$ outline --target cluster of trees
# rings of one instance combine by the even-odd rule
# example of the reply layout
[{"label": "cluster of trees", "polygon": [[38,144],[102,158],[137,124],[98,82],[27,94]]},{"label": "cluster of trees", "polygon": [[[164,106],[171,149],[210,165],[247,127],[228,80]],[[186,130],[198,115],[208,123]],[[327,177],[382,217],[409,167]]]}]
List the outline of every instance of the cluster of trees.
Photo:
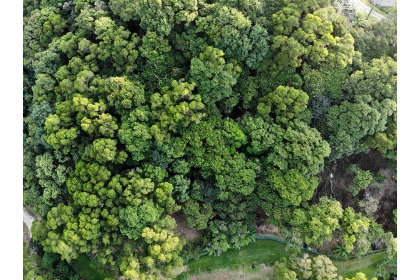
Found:
[{"label": "cluster of trees", "polygon": [[[309,244],[317,247],[337,234],[342,238],[346,253],[360,256],[369,250],[371,241],[377,239],[392,240],[374,220],[350,208],[342,209],[340,203],[327,197],[312,205],[308,202],[314,195],[325,162],[371,149],[377,149],[391,161],[396,161],[396,10],[385,20],[375,24],[359,19],[352,25],[334,9],[330,0],[314,1],[306,0],[194,1],[190,0],[172,1],[82,0],[72,1],[24,0],[23,116],[24,128],[24,202],[44,219],[32,227],[33,238],[41,244],[48,258],[70,262],[83,253],[94,254],[98,263],[118,269],[128,279],[151,279],[159,275],[170,276],[172,269],[184,265],[179,255],[185,242],[173,233],[177,223],[171,214],[182,210],[189,225],[204,232],[204,246],[208,253],[218,255],[230,248],[239,248],[255,240],[255,216],[261,208],[275,223],[289,227]],[[356,181],[354,191],[363,188],[363,182]],[[31,277],[44,271],[40,269],[32,272]]]},{"label": "cluster of trees", "polygon": [[358,272],[351,278],[344,278],[337,274],[337,269],[331,260],[326,256],[322,255],[312,258],[310,258],[308,254],[304,254],[300,257],[293,257],[288,260],[284,257],[280,260],[275,262],[273,275],[275,280],[281,280],[285,279],[290,280],[324,280],[332,279],[341,280],[379,280],[375,277],[368,279],[364,273]]}]

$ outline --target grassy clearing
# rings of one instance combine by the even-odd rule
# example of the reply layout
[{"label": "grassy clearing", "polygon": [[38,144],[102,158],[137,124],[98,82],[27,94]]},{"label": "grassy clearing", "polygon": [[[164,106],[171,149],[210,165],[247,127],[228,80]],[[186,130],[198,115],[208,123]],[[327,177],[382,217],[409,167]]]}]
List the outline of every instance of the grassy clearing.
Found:
[{"label": "grassy clearing", "polygon": [[198,260],[193,261],[188,264],[190,271],[205,271],[209,268],[213,270],[227,268],[238,268],[240,267],[246,269],[250,268],[251,264],[258,260],[258,263],[271,263],[286,255],[287,252],[284,249],[285,246],[276,242],[269,240],[264,240],[255,242],[238,250],[231,249],[223,253],[219,256],[206,256],[202,257]]},{"label": "grassy clearing", "polygon": [[242,269],[221,269],[210,273],[206,272],[202,272],[198,275],[190,275],[187,280],[247,280],[265,280],[272,279],[273,273],[273,267],[261,267],[261,266],[251,271],[246,272]]},{"label": "grassy clearing", "polygon": [[85,254],[81,254],[78,258],[74,260],[72,264],[74,268],[82,278],[82,279],[97,280],[104,280],[107,276],[111,279],[116,279],[116,275],[111,271],[110,270],[100,269],[94,268],[90,266],[91,262],[90,258]]},{"label": "grassy clearing", "polygon": [[252,264],[256,265],[263,264],[271,265],[276,261],[283,257],[289,258],[291,254],[285,250],[285,245],[279,243],[271,240],[260,240],[244,247],[239,250],[230,249],[219,256],[206,256],[202,257],[198,260],[191,261],[188,265],[190,272],[200,271],[204,272],[208,269],[216,270],[226,268],[242,268],[245,272],[254,270],[251,266]]},{"label": "grassy clearing", "polygon": [[[291,254],[285,250],[285,245],[279,243],[271,240],[260,240],[238,250],[230,249],[219,256],[206,256],[202,257],[198,260],[191,261],[188,265],[190,274],[200,274],[209,271],[218,271],[222,269],[226,271],[236,270],[239,278],[230,278],[233,279],[241,279],[238,273],[254,273],[258,271],[260,264],[273,265],[273,263],[283,257],[289,258]],[[332,261],[337,268],[337,273],[344,277],[353,277],[358,272],[364,272],[368,279],[373,277],[378,266],[387,254],[382,252],[364,257],[360,259],[344,261]],[[313,254],[309,254],[312,258],[317,256]],[[214,278],[206,278],[209,279],[216,279]]]},{"label": "grassy clearing", "polygon": [[368,279],[375,277],[375,273],[378,267],[378,266],[387,255],[384,251],[380,253],[372,254],[359,259],[344,261],[332,261],[337,268],[338,274],[344,277],[344,278],[348,277],[349,278],[354,276],[358,272],[363,272]]}]

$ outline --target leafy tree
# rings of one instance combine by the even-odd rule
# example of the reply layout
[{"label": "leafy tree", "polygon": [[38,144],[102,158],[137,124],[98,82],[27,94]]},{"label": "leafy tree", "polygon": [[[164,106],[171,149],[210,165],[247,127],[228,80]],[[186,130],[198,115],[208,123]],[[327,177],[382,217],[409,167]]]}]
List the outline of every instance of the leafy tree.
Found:
[{"label": "leafy tree", "polygon": [[95,140],[90,151],[90,156],[96,160],[100,163],[105,163],[106,161],[110,161],[114,160],[115,157],[117,152],[116,149],[116,144],[117,144],[115,140],[101,138]]},{"label": "leafy tree", "polygon": [[323,159],[329,154],[330,150],[327,142],[323,140],[321,136],[317,130],[311,128],[304,123],[297,121],[291,122],[286,130],[275,124],[269,124],[259,117],[254,118],[247,116],[242,120],[242,126],[245,133],[250,139],[247,151],[252,154],[260,154],[264,152],[269,151],[266,161],[266,163],[279,168],[283,173],[290,169],[296,169],[305,176],[309,176],[317,174],[321,170],[323,163]]},{"label": "leafy tree", "polygon": [[273,109],[275,118],[278,123],[286,123],[292,119],[298,114],[305,110],[309,98],[307,94],[300,90],[295,89],[290,87],[279,86],[274,92],[270,94],[259,99],[259,103],[257,109],[258,113],[264,117],[268,117]]},{"label": "leafy tree", "polygon": [[136,240],[140,237],[142,231],[145,227],[158,221],[164,209],[157,206],[150,200],[146,200],[142,205],[138,206],[128,206],[120,210],[119,215],[121,220],[123,220],[128,225],[120,230],[122,233],[131,239]]},{"label": "leafy tree", "polygon": [[331,152],[330,159],[336,159],[344,155],[349,155],[361,151],[366,148],[360,140],[367,135],[372,135],[377,131],[376,127],[380,118],[380,114],[377,110],[362,102],[356,103],[352,103],[345,101],[340,106],[335,105],[331,107],[323,120],[325,123],[328,133],[327,139],[331,146]]},{"label": "leafy tree", "polygon": [[118,136],[121,143],[125,145],[126,149],[130,152],[133,159],[139,161],[145,158],[145,154],[149,149],[152,144],[151,140],[152,136],[147,121],[149,118],[149,110],[142,108],[137,108],[130,111],[129,115],[123,116],[121,125],[118,131]]},{"label": "leafy tree", "polygon": [[150,127],[150,132],[160,144],[161,143],[168,138],[168,131],[177,132],[179,126],[188,127],[192,123],[199,123],[204,116],[204,113],[200,112],[204,109],[204,105],[201,101],[201,96],[196,94],[192,94],[195,84],[183,83],[179,83],[176,81],[172,81],[171,88],[167,87],[163,87],[161,94],[157,93],[153,94],[150,98],[152,112],[151,113],[152,117],[159,121]]},{"label": "leafy tree", "polygon": [[365,189],[371,184],[373,180],[373,176],[371,175],[370,171],[366,170],[363,170],[354,165],[352,165],[348,167],[348,172],[354,173],[355,177],[353,179],[353,183],[350,187],[350,192],[355,196],[360,192],[358,191]]},{"label": "leafy tree", "polygon": [[332,104],[332,99],[322,94],[321,94],[314,97],[316,98],[311,98],[308,103],[308,107],[312,114],[315,121],[320,118],[324,116],[328,111]]},{"label": "leafy tree", "polygon": [[286,258],[283,257],[280,261],[276,261],[274,264],[274,269],[273,274],[274,278],[272,278],[278,280],[283,279],[294,280],[298,279],[297,276],[296,272],[293,271],[287,268],[287,262]]},{"label": "leafy tree", "polygon": [[[350,253],[353,249],[356,242],[358,243],[358,247],[356,251],[356,256],[359,257],[365,254],[370,248],[370,243],[362,239],[366,239],[370,224],[370,220],[366,217],[362,216],[360,213],[356,213],[353,208],[349,207],[344,210],[341,224],[344,229],[344,232],[340,234],[343,238],[346,248],[347,253]],[[365,242],[366,246],[360,246]]]},{"label": "leafy tree", "polygon": [[363,63],[360,70],[353,72],[350,77],[344,85],[344,88],[352,98],[361,95],[369,95],[375,100],[382,101],[385,99],[397,100],[397,62],[390,57],[382,57],[377,60],[376,58],[371,61]]},{"label": "leafy tree", "polygon": [[59,54],[57,49],[52,47],[50,47],[44,51],[36,53],[32,62],[32,67],[35,75],[42,74],[46,74],[51,75],[55,74],[58,69],[62,64],[62,61]]},{"label": "leafy tree", "polygon": [[373,217],[373,214],[378,210],[379,202],[378,200],[373,197],[368,197],[366,198],[365,198],[358,203],[361,208],[366,215],[366,216],[371,217]]},{"label": "leafy tree", "polygon": [[45,132],[44,127],[45,121],[48,116],[54,112],[53,108],[47,101],[43,101],[40,103],[34,103],[30,111],[30,115],[24,119],[24,122],[28,124],[28,138],[26,139],[27,143],[30,143],[35,146],[41,145],[43,147],[47,149],[50,148],[49,144],[44,140]]},{"label": "leafy tree", "polygon": [[[354,47],[353,49],[354,40],[349,32],[342,37],[332,36],[333,28],[332,22],[328,20],[312,13],[302,14],[307,12],[307,4],[297,3],[290,3],[273,16],[273,20],[276,25],[274,33],[272,48],[276,53],[274,58],[277,65],[282,68],[286,66],[290,66],[296,68],[300,66],[304,61],[312,65],[321,65],[334,66],[343,68],[348,64],[352,62]],[[307,1],[314,5],[313,1]]]},{"label": "leafy tree", "polygon": [[354,21],[354,28],[350,30],[355,40],[355,49],[361,52],[363,56],[367,61],[385,56],[393,57],[397,52],[397,8],[395,5],[387,14],[387,18],[373,23],[365,20],[365,17],[361,18],[356,17]]},{"label": "leafy tree", "polygon": [[391,124],[384,132],[379,132],[372,136],[368,136],[367,141],[366,139],[367,144],[370,148],[374,148],[378,149],[381,153],[385,153],[390,150],[394,150],[396,148],[397,140],[397,131],[396,126],[395,124]]},{"label": "leafy tree", "polygon": [[199,17],[196,22],[197,26],[196,32],[205,32],[210,39],[210,42],[217,48],[223,50],[227,58],[232,58],[241,62],[245,62],[251,69],[255,69],[264,57],[268,50],[268,34],[265,28],[258,24],[252,25],[251,21],[239,11],[237,9],[222,5],[218,5],[214,8],[209,6],[206,10],[207,15],[203,17]]},{"label": "leafy tree", "polygon": [[258,70],[258,74],[256,77],[256,81],[259,87],[259,91],[260,91],[262,95],[267,95],[271,93],[276,90],[279,85],[292,87],[298,89],[302,88],[303,81],[301,77],[296,68],[288,66],[281,68],[277,67],[273,62],[272,55],[273,57],[275,52],[271,51],[262,62]]},{"label": "leafy tree", "polygon": [[126,110],[132,109],[139,107],[145,103],[144,86],[137,82],[132,81],[128,78],[124,77],[112,77],[107,80],[105,85],[105,89],[107,93],[107,98],[109,105],[113,107],[120,115],[124,114]]},{"label": "leafy tree", "polygon": [[148,31],[158,32],[161,35],[168,35],[171,31],[175,24],[185,23],[186,26],[193,21],[197,15],[198,8],[196,2],[189,0],[180,1],[175,3],[167,0],[157,2],[151,1],[145,1],[140,3],[134,3],[124,0],[111,0],[109,5],[112,12],[119,16],[123,21],[136,20],[140,20],[140,27]]},{"label": "leafy tree", "polygon": [[203,102],[207,105],[211,105],[225,97],[229,97],[232,93],[232,86],[236,84],[239,74],[242,70],[234,61],[226,63],[225,59],[223,58],[224,52],[220,49],[209,46],[204,52],[200,54],[199,58],[193,58],[191,61],[191,65],[189,74],[192,80],[197,86],[198,92],[203,98]]},{"label": "leafy tree", "polygon": [[338,98],[342,98],[344,94],[343,93],[344,86],[349,76],[348,72],[350,67],[348,66],[342,69],[337,67],[333,68],[329,67],[313,68],[306,64],[304,64],[302,68],[302,74],[304,83],[302,89],[312,98],[317,97],[320,95],[325,95],[331,98],[337,99]]},{"label": "leafy tree", "polygon": [[95,21],[95,29],[94,31],[97,36],[96,39],[100,40],[99,44],[92,44],[90,47],[91,52],[95,53],[98,59],[112,65],[118,72],[129,73],[133,71],[136,68],[135,63],[139,53],[137,49],[140,40],[136,33],[132,33],[121,26],[118,27],[110,17],[101,17]]},{"label": "leafy tree", "polygon": [[36,54],[45,50],[53,38],[61,35],[66,24],[64,19],[59,14],[59,9],[56,7],[49,6],[41,9],[36,9],[23,19],[23,51],[24,57],[23,64],[25,68],[31,68],[32,61]]},{"label": "leafy tree", "polygon": [[[284,171],[295,168],[305,176],[309,176],[317,174],[323,168],[323,159],[329,155],[330,149],[328,143],[324,141],[319,133],[316,129],[311,128],[304,123],[299,121],[294,121],[286,130],[283,136],[282,142],[278,143],[274,148],[274,152],[267,157],[267,162],[275,166]],[[281,158],[277,157],[275,156],[280,154]],[[287,159],[287,161],[281,159]]]},{"label": "leafy tree", "polygon": [[386,234],[385,232],[384,238],[386,246],[386,251],[388,255],[388,258],[391,259],[397,256],[397,238],[394,238],[394,237],[391,232],[387,232]]},{"label": "leafy tree", "polygon": [[273,189],[274,189],[279,193],[282,198],[285,205],[293,205],[297,206],[303,201],[309,200],[312,196],[318,184],[318,180],[313,176],[309,181],[300,173],[295,169],[289,169],[283,176],[279,176],[277,171],[273,170],[269,174],[267,179],[271,184]]},{"label": "leafy tree", "polygon": [[322,255],[316,256],[318,257],[313,258],[312,269],[313,274],[313,278],[319,280],[323,279],[325,280],[330,279],[334,279],[338,276],[336,272],[337,268],[333,265],[332,261],[326,256]]},{"label": "leafy tree", "polygon": [[63,33],[67,24],[66,20],[62,18],[60,14],[50,13],[48,16],[47,20],[43,24],[43,31],[40,38],[40,42],[44,45],[45,48],[51,41],[51,38],[56,37],[57,37]]},{"label": "leafy tree", "polygon": [[[367,279],[365,274],[361,272],[357,272],[355,276],[351,278],[345,278],[345,280],[369,280]],[[378,278],[375,277],[371,278],[371,280],[378,280],[376,279]]]},{"label": "leafy tree", "polygon": [[311,279],[313,273],[312,270],[312,261],[308,254],[304,253],[301,257],[294,257],[290,259],[290,265],[291,269],[296,272],[298,279]]},{"label": "leafy tree", "polygon": [[40,5],[39,0],[24,0],[23,3],[23,15],[24,17],[28,17],[33,10],[38,9]]},{"label": "leafy tree", "polygon": [[186,220],[189,226],[190,226],[199,230],[206,229],[208,226],[208,221],[214,217],[214,212],[212,207],[210,203],[201,204],[193,200],[188,200],[184,205],[183,212],[186,216]]},{"label": "leafy tree", "polygon": [[47,74],[37,74],[35,84],[36,85],[32,86],[33,98],[36,101],[40,103],[43,101],[48,101],[46,102],[52,103],[54,102],[54,98],[53,91],[56,84],[56,82],[54,78]]},{"label": "leafy tree", "polygon": [[[108,16],[108,12],[103,9],[99,9],[94,7],[90,5],[86,5],[83,9],[81,9],[75,18],[73,26],[76,27],[75,35],[81,38],[85,38],[91,41],[95,37],[94,29],[95,31],[95,21],[104,16]],[[75,9],[77,11],[77,3]]]},{"label": "leafy tree", "polygon": [[311,243],[319,246],[325,241],[330,241],[332,238],[334,233],[340,226],[340,222],[343,216],[343,210],[340,203],[338,201],[325,197],[321,197],[318,204],[315,204],[310,207],[306,213],[307,219],[305,222],[298,226],[301,230],[305,237],[306,243]]},{"label": "leafy tree", "polygon": [[149,246],[149,253],[151,258],[156,260],[154,263],[157,268],[167,267],[164,271],[169,275],[171,268],[176,268],[182,266],[182,260],[179,256],[185,241],[181,240],[177,237],[174,234],[171,230],[175,228],[176,224],[174,219],[169,216],[165,216],[165,217],[152,227],[153,228],[148,227],[144,228],[142,232],[142,236],[146,242]]},{"label": "leafy tree", "polygon": [[141,75],[148,91],[152,93],[154,91],[159,90],[166,86],[170,86],[171,82],[175,80],[181,81],[184,77],[187,68],[179,62],[185,60],[176,52],[173,50],[168,40],[164,38],[155,32],[148,31],[142,38],[142,44],[140,48],[141,56],[147,60],[141,65]]}]

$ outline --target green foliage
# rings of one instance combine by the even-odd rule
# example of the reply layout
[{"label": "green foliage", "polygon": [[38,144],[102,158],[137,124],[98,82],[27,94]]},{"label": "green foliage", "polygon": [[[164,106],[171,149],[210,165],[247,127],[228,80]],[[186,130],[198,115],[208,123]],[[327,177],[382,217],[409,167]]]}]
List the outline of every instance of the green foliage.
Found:
[{"label": "green foliage", "polygon": [[150,134],[156,139],[159,144],[169,139],[169,132],[177,132],[179,127],[188,127],[192,123],[199,123],[200,121],[205,115],[202,111],[205,107],[201,100],[201,95],[193,94],[192,92],[196,84],[183,83],[179,83],[175,80],[171,82],[171,87],[164,87],[161,92],[161,94],[157,93],[153,94],[150,98],[151,108],[152,109],[151,116],[158,121],[158,122],[150,127]]},{"label": "green foliage", "polygon": [[328,111],[331,106],[332,100],[328,97],[322,94],[320,94],[315,97],[310,99],[308,103],[308,107],[313,115],[313,119],[316,120],[324,116]]},{"label": "green foliage", "polygon": [[276,261],[274,264],[273,279],[279,280],[281,279],[294,280],[298,280],[296,272],[293,271],[287,268],[287,262],[286,258],[283,257],[280,261]]},{"label": "green foliage", "polygon": [[314,258],[313,259],[312,268],[313,274],[313,278],[321,280],[334,279],[338,276],[336,272],[338,270],[337,269],[332,262],[328,257],[323,255],[320,255]]},{"label": "green foliage", "polygon": [[303,240],[300,232],[294,228],[286,229],[288,228],[282,228],[281,230],[280,228],[280,233],[284,235],[286,237],[284,238],[287,243],[285,250],[292,253],[292,254],[296,254],[300,253],[301,249],[303,246]]},{"label": "green foliage", "polygon": [[[337,201],[325,198],[309,206],[326,159],[333,160],[370,148],[379,150],[390,163],[396,163],[396,98],[395,13],[381,23],[369,26],[357,18],[352,26],[334,10],[329,0],[276,1],[272,0],[173,1],[79,0],[24,0],[23,5],[23,122],[24,204],[31,206],[44,220],[34,223],[33,238],[43,250],[38,259],[28,260],[25,270],[26,279],[78,278],[68,263],[88,253],[98,267],[106,267],[128,279],[171,278],[173,269],[184,265],[180,253],[185,242],[173,233],[177,223],[169,216],[182,208],[188,224],[203,231],[203,248],[212,255],[219,255],[231,248],[239,249],[255,241],[255,222],[257,213],[267,215],[268,220],[282,227],[291,226],[292,230],[286,233],[289,251],[297,252],[303,241],[316,246],[340,234],[346,253],[361,256],[367,251],[371,241],[385,240],[391,256],[395,256],[396,242],[378,225],[361,214],[342,209]],[[291,267],[292,263],[278,262],[278,277],[305,278],[304,273]],[[317,273],[313,271],[312,278],[336,278],[325,260],[321,260]],[[375,203],[367,200],[360,208],[373,215]],[[114,278],[110,275],[103,276],[82,274],[82,278]],[[384,42],[384,49],[375,54],[375,42]],[[364,185],[369,175],[361,174],[357,185]],[[200,270],[213,269],[209,264]]]},{"label": "green foliage", "polygon": [[197,21],[197,32],[205,32],[209,38],[211,43],[217,48],[223,50],[227,57],[243,62],[252,69],[256,69],[264,57],[268,50],[268,34],[265,28],[258,23],[252,26],[250,20],[242,12],[228,6],[218,5],[212,13],[204,17],[199,17]]},{"label": "green foliage", "polygon": [[290,169],[283,176],[279,176],[277,172],[273,170],[268,176],[267,180],[272,184],[272,188],[276,190],[279,193],[283,200],[284,206],[293,205],[297,206],[303,201],[309,200],[313,195],[314,191],[318,184],[317,178],[313,177],[308,181],[300,172],[295,169]]},{"label": "green foliage", "polygon": [[197,202],[193,200],[188,200],[184,205],[183,212],[186,216],[186,220],[189,226],[190,226],[199,230],[206,229],[208,226],[208,221],[214,217],[214,213],[211,204],[207,203],[203,204],[202,205]]},{"label": "green foliage", "polygon": [[366,215],[366,216],[371,217],[373,217],[373,214],[378,210],[379,202],[378,200],[372,197],[369,197],[362,200],[358,203],[361,208]]},{"label": "green foliage", "polygon": [[154,205],[153,201],[147,200],[142,205],[138,206],[128,206],[120,210],[119,215],[120,219],[126,222],[127,227],[121,228],[121,232],[125,235],[131,239],[137,240],[141,235],[142,230],[147,226],[159,220],[160,217],[164,209]]},{"label": "green foliage", "polygon": [[355,49],[361,52],[363,56],[367,61],[385,56],[393,57],[397,52],[397,6],[394,6],[384,19],[373,23],[368,22],[364,17],[360,19],[355,17],[355,28],[350,31],[355,39]]},{"label": "green foliage", "polygon": [[211,105],[223,98],[229,97],[232,93],[232,86],[236,84],[240,72],[243,70],[233,61],[227,63],[223,57],[224,53],[222,50],[209,46],[204,52],[200,53],[199,58],[193,58],[191,61],[191,65],[189,73],[191,80],[197,85],[198,93],[202,96],[204,104]]},{"label": "green foliage", "polygon": [[315,204],[310,207],[306,213],[307,219],[306,221],[297,227],[304,233],[306,243],[310,244],[314,244],[319,246],[325,241],[330,241],[332,238],[335,230],[339,229],[340,225],[340,221],[343,216],[343,210],[340,203],[338,201],[325,197],[321,197],[318,204]]},{"label": "green foliage", "polygon": [[[355,276],[351,278],[345,278],[345,280],[369,280],[367,279],[365,274],[361,272],[357,272]],[[372,280],[377,280],[377,278],[375,277],[373,278],[370,279]]]},{"label": "green foliage", "polygon": [[343,94],[343,88],[348,77],[349,66],[343,69],[337,68],[333,68],[325,67],[318,69],[314,69],[310,68],[307,64],[304,64],[302,68],[302,73],[304,81],[303,90],[311,97],[316,97],[322,94],[335,99],[342,98]]},{"label": "green foliage", "polygon": [[360,213],[356,213],[353,208],[349,207],[344,210],[342,221],[341,224],[344,230],[341,234],[343,238],[347,253],[353,252],[356,257],[360,257],[366,254],[370,249],[370,243],[368,239],[367,241],[367,236],[371,221]]},{"label": "green foliage", "polygon": [[90,151],[90,156],[100,163],[104,163],[107,161],[113,161],[117,153],[116,146],[116,141],[114,140],[102,138],[94,141],[92,147]]},{"label": "green foliage", "polygon": [[326,138],[330,144],[331,148],[331,153],[330,157],[332,160],[340,157],[343,155],[350,155],[354,153],[365,149],[365,145],[360,140],[367,135],[372,135],[377,132],[377,128],[381,114],[374,108],[363,102],[353,103],[345,101],[340,105],[335,105],[331,107],[326,115],[322,120],[325,124],[328,137]]},{"label": "green foliage", "polygon": [[369,95],[375,100],[382,101],[385,99],[397,100],[397,62],[390,57],[382,57],[378,59],[375,58],[371,61],[363,63],[360,70],[353,72],[350,77],[344,85],[344,88],[351,97],[355,98],[359,95]]},{"label": "green foliage", "polygon": [[144,86],[137,82],[132,81],[128,78],[124,77],[112,77],[107,80],[105,85],[105,89],[107,93],[107,99],[110,106],[114,107],[117,112],[122,116],[126,110],[139,107],[145,102],[144,91]]},{"label": "green foliage", "polygon": [[348,172],[351,172],[355,174],[355,176],[353,179],[353,183],[350,187],[350,192],[355,196],[360,192],[358,191],[365,189],[372,183],[373,177],[370,172],[370,171],[366,170],[366,171],[359,168],[353,165],[348,167]]},{"label": "green foliage", "polygon": [[189,0],[184,0],[175,2],[167,0],[157,2],[148,0],[140,3],[130,3],[129,1],[121,0],[112,0],[110,3],[110,9],[124,21],[135,20],[140,20],[140,27],[148,31],[156,32],[162,35],[168,35],[171,31],[175,24],[185,23],[186,26],[193,21],[197,15],[197,2]]},{"label": "green foliage", "polygon": [[149,149],[152,143],[151,142],[152,136],[149,128],[146,122],[149,117],[149,112],[143,108],[136,108],[129,113],[129,115],[123,116],[121,125],[118,131],[118,136],[121,143],[125,145],[126,149],[130,152],[133,159],[139,161],[145,158],[145,154]]},{"label": "green foliage", "polygon": [[[275,52],[274,59],[278,67],[282,68],[288,66],[296,68],[300,66],[304,62],[318,66],[318,65],[343,68],[352,61],[354,50],[353,46],[354,40],[349,32],[341,37],[333,36],[333,23],[324,17],[309,13],[305,14],[308,10],[308,6],[294,3],[290,3],[273,16],[273,21],[276,25],[274,33],[272,48]],[[312,3],[308,5],[314,8],[314,3]]]},{"label": "green foliage", "polygon": [[94,31],[97,36],[97,40],[100,40],[99,44],[92,44],[90,47],[91,52],[95,53],[98,59],[112,65],[118,72],[129,73],[133,71],[136,67],[136,60],[139,54],[137,49],[140,38],[137,35],[127,30],[122,26],[118,27],[110,17],[101,17],[95,21],[95,27]]},{"label": "green foliage", "polygon": [[307,94],[300,90],[288,87],[279,86],[274,92],[270,94],[259,99],[259,103],[257,109],[259,114],[266,118],[270,115],[271,111],[273,111],[273,115],[277,123],[287,123],[292,119],[298,114],[305,110],[309,98]]}]

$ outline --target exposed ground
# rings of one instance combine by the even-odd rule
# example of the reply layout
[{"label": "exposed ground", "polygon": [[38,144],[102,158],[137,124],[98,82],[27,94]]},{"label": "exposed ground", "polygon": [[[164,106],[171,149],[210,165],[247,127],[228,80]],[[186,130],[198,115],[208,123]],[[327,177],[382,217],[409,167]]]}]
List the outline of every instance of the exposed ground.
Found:
[{"label": "exposed ground", "polygon": [[29,229],[28,228],[24,221],[23,224],[23,242],[24,242],[28,245],[30,241],[31,238]]},{"label": "exposed ground", "polygon": [[[341,202],[343,209],[349,207],[353,207],[356,211],[360,211],[359,202],[365,197],[370,196],[380,201],[378,209],[374,214],[374,217],[377,223],[382,224],[384,231],[391,231],[396,233],[396,225],[393,220],[394,215],[393,210],[397,208],[397,181],[392,177],[396,175],[394,170],[383,168],[383,159],[381,153],[376,150],[372,150],[368,153],[362,153],[343,158],[330,164],[326,164],[323,172],[320,173],[320,183],[317,189],[314,198],[310,201],[314,203],[318,202],[319,198],[323,196],[329,196]],[[359,192],[357,196],[353,196],[349,190],[349,188],[353,182],[354,175],[347,173],[346,170],[350,164],[355,164],[361,169],[370,171],[372,175],[376,174],[380,172],[386,175],[386,180],[382,183],[383,187],[379,187],[375,184],[370,185],[367,189]],[[339,241],[334,240],[329,244],[324,244],[321,249],[331,251],[328,245],[333,246]],[[331,173],[334,177],[330,180]]]},{"label": "exposed ground", "polygon": [[178,233],[182,239],[184,237],[187,242],[191,241],[195,241],[199,239],[202,235],[202,231],[200,230],[195,229],[187,225],[185,218],[185,215],[180,211],[171,216],[176,219],[177,226],[174,230],[174,233]]},{"label": "exposed ground", "polygon": [[26,242],[27,246],[29,244],[31,237],[30,229],[34,220],[38,220],[41,218],[27,206],[23,205],[23,242]]}]

